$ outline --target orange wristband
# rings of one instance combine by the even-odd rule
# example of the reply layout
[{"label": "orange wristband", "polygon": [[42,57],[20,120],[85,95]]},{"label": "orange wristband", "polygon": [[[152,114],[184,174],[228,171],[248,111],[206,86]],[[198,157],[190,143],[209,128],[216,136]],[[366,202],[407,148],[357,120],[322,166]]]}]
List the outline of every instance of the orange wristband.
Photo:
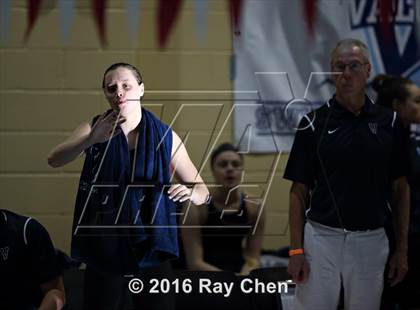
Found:
[{"label": "orange wristband", "polygon": [[303,248],[297,248],[299,249],[295,249],[289,250],[289,256],[300,255],[300,254],[304,254],[304,252]]}]

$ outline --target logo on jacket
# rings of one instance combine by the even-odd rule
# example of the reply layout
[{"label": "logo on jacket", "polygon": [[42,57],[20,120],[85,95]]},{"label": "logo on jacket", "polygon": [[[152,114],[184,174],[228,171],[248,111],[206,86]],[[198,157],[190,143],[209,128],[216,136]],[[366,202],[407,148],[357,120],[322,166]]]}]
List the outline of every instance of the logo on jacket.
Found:
[{"label": "logo on jacket", "polygon": [[4,247],[0,248],[0,253],[3,260],[4,261],[6,261],[8,258],[9,250],[9,246]]},{"label": "logo on jacket", "polygon": [[370,130],[372,133],[372,134],[376,135],[378,131],[378,124],[376,123],[371,123],[371,121],[368,125]]}]

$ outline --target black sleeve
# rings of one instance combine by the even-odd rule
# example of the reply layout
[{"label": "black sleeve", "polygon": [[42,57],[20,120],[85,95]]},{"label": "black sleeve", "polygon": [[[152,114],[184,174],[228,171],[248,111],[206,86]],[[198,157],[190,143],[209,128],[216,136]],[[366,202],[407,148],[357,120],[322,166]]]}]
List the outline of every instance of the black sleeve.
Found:
[{"label": "black sleeve", "polygon": [[408,171],[409,175],[416,178],[416,181],[420,175],[420,135],[416,132],[411,132],[410,135],[408,149],[409,147],[409,169]]},{"label": "black sleeve", "polygon": [[314,183],[316,159],[315,140],[313,118],[313,114],[311,113],[302,118],[299,124],[299,128],[296,133],[283,178],[293,181],[299,182],[307,185],[311,188]]},{"label": "black sleeve", "polygon": [[32,272],[32,274],[40,285],[53,279],[62,274],[61,271],[55,249],[48,233],[46,230],[38,221],[31,219],[28,223],[25,233],[27,240],[28,252],[30,257],[28,257]]},{"label": "black sleeve", "polygon": [[394,127],[393,146],[391,164],[391,179],[395,180],[403,176],[407,176],[408,172],[409,156],[409,130],[404,128],[398,117],[395,121]]}]

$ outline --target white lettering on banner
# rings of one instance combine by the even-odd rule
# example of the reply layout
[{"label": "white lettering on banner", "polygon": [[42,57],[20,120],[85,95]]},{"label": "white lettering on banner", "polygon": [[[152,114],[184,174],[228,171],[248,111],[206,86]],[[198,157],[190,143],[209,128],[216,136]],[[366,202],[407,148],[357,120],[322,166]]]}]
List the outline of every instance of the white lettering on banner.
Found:
[{"label": "white lettering on banner", "polygon": [[361,23],[364,11],[364,9],[367,0],[361,0],[359,6],[358,6],[353,2],[351,2],[350,7],[350,11],[352,23],[358,25]]},{"label": "white lettering on banner", "polygon": [[[350,9],[351,19],[353,26],[364,25],[376,25],[380,17],[380,7],[377,0],[372,1],[362,0],[358,3],[358,5],[356,1],[350,1]],[[393,0],[392,3],[392,11],[389,17],[389,22],[393,21],[398,24],[399,23],[413,23],[415,20],[415,11],[414,4],[412,0]],[[369,13],[364,21],[363,19],[363,15],[368,11]]]}]

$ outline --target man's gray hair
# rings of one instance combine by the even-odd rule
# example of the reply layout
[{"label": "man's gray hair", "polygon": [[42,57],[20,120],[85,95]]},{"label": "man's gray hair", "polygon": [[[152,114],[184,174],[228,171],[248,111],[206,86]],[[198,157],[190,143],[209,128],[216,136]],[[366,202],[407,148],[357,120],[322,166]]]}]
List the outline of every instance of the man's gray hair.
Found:
[{"label": "man's gray hair", "polygon": [[331,52],[330,57],[332,63],[333,58],[339,49],[350,47],[359,47],[366,61],[370,63],[369,56],[368,48],[366,44],[360,40],[352,38],[345,38],[347,39],[340,40],[335,47]]}]

